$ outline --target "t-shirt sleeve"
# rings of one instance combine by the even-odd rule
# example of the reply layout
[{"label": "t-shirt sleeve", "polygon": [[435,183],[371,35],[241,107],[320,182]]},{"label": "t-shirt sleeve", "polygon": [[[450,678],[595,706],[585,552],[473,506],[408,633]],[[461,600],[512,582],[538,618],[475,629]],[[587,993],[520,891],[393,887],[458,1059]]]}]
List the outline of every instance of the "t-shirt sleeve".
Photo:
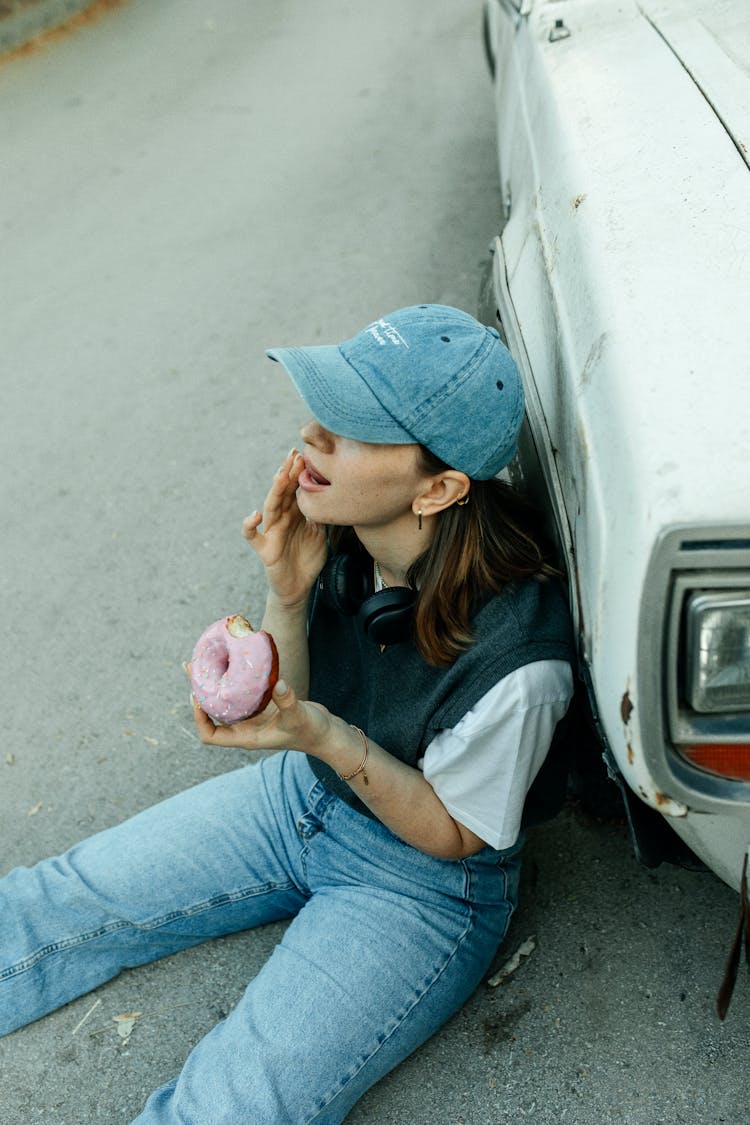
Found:
[{"label": "t-shirt sleeve", "polygon": [[556,726],[568,708],[574,690],[572,670],[565,660],[543,660],[526,665],[510,673],[493,686],[453,728],[441,730],[427,747],[419,766],[450,814],[495,849],[501,850],[513,846],[519,834],[525,797],[548,752]]}]

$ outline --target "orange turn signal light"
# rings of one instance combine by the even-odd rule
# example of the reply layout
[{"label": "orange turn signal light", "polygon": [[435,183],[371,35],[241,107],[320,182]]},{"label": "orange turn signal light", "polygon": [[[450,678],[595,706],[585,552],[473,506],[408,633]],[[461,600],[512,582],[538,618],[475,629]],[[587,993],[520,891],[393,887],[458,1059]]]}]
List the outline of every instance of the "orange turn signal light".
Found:
[{"label": "orange turn signal light", "polygon": [[699,768],[731,780],[750,781],[750,743],[739,743],[737,744],[700,744],[680,747],[681,753],[692,764]]}]

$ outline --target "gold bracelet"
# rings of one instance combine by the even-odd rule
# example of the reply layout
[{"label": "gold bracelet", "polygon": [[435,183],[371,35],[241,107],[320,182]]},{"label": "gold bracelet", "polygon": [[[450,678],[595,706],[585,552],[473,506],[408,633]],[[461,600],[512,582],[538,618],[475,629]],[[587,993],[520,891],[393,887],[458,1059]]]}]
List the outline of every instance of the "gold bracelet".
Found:
[{"label": "gold bracelet", "polygon": [[342,781],[349,781],[361,773],[363,773],[363,781],[364,785],[369,785],[369,781],[365,769],[368,757],[369,749],[367,738],[362,730],[353,724],[350,724],[354,730],[358,733],[363,743],[364,753],[361,761],[358,767],[352,772],[346,775],[339,773],[338,776]]}]

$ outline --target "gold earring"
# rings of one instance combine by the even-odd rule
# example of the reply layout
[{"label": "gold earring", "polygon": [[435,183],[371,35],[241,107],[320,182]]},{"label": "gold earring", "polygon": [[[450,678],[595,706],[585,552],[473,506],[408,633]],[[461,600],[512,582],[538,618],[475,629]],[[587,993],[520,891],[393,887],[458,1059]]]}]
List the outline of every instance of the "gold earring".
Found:
[{"label": "gold earring", "polygon": [[456,500],[456,504],[459,506],[465,506],[469,501],[469,496],[467,493],[465,496],[461,497]]},{"label": "gold earring", "polygon": [[418,511],[418,530],[422,531],[422,510],[421,507]]}]

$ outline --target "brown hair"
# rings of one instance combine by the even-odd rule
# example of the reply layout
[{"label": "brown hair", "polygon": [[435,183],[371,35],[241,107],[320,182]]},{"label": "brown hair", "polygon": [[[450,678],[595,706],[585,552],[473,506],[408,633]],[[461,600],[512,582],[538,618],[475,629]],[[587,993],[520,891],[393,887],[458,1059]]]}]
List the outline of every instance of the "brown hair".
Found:
[{"label": "brown hair", "polygon": [[[518,489],[497,478],[487,480],[472,480],[467,505],[453,505],[440,513],[433,542],[412,564],[407,573],[407,584],[417,591],[414,622],[414,643],[422,658],[431,665],[448,666],[472,643],[471,620],[484,601],[498,593],[510,582],[534,576],[549,577],[559,573],[551,563],[539,513]],[[331,528],[331,545],[334,550],[351,550],[357,537],[347,528]],[[420,445],[423,471],[437,474],[449,466]]]}]

